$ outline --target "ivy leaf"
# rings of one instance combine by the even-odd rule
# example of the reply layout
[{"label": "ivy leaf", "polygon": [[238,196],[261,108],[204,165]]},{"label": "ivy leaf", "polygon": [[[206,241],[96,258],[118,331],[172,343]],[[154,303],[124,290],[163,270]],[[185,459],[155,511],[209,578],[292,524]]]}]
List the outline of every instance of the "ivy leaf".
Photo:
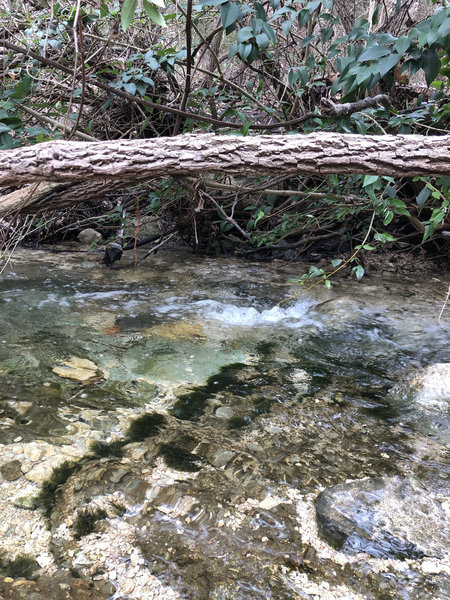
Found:
[{"label": "ivy leaf", "polygon": [[137,87],[135,83],[131,82],[132,83],[125,83],[123,86],[123,87],[129,94],[134,96],[136,93]]},{"label": "ivy leaf", "polygon": [[266,50],[269,44],[269,39],[265,33],[261,33],[256,35],[256,43],[258,47],[262,50]]},{"label": "ivy leaf", "polygon": [[363,276],[365,272],[364,267],[363,267],[360,265],[353,267],[351,274],[352,276],[355,275],[358,281],[359,280],[363,277]]},{"label": "ivy leaf", "polygon": [[240,20],[243,15],[240,9],[236,5],[229,1],[227,1],[221,5],[221,10],[220,8],[221,15],[222,25],[225,30],[232,26],[236,27],[236,21]]},{"label": "ivy leaf", "polygon": [[427,85],[429,86],[439,73],[441,68],[441,62],[437,53],[434,49],[426,49],[422,55],[422,67],[424,71]]},{"label": "ivy leaf", "polygon": [[267,21],[267,15],[263,5],[258,2],[254,2],[256,3],[254,4],[256,17],[264,21]]},{"label": "ivy leaf", "polygon": [[403,55],[404,55],[410,46],[411,43],[409,38],[406,36],[400,36],[395,43],[394,47],[398,54]]},{"label": "ivy leaf", "polygon": [[392,221],[394,217],[394,215],[393,211],[387,210],[383,221],[383,225],[385,226],[389,225]]},{"label": "ivy leaf", "polygon": [[121,15],[121,22],[122,28],[124,32],[128,29],[133,20],[137,5],[137,0],[125,0],[122,6]]},{"label": "ivy leaf", "polygon": [[254,35],[252,30],[251,27],[247,26],[242,28],[241,28],[237,34],[236,38],[239,43],[243,43],[246,42],[251,39]]},{"label": "ivy leaf", "polygon": [[397,65],[401,58],[401,56],[395,52],[383,58],[378,62],[377,68],[380,78],[384,77],[387,73]]},{"label": "ivy leaf", "polygon": [[377,60],[391,53],[386,47],[378,45],[374,45],[369,47],[360,55],[359,60],[360,62],[372,60]]}]

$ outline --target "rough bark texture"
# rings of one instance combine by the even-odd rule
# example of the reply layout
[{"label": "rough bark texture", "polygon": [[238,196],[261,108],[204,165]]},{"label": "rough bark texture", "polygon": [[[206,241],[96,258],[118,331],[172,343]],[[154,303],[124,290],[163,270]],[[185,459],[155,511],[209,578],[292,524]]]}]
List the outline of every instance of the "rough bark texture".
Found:
[{"label": "rough bark texture", "polygon": [[49,183],[43,182],[30,185],[0,197],[0,218],[13,214],[38,214],[58,210],[91,200],[98,199],[106,194],[131,185],[128,181],[113,180],[101,181],[83,181],[81,177],[79,182],[63,183]]},{"label": "rough bark texture", "polygon": [[55,141],[0,152],[0,185],[17,185],[34,182],[84,182],[90,180],[140,181],[154,177],[174,175],[197,175],[205,173],[239,174],[253,176],[303,173],[321,175],[334,173],[383,175],[408,177],[420,175],[450,175],[450,136],[368,136],[330,133],[316,133],[308,135],[277,135],[246,137],[206,134],[144,140],[127,140],[104,142],[77,142]]}]

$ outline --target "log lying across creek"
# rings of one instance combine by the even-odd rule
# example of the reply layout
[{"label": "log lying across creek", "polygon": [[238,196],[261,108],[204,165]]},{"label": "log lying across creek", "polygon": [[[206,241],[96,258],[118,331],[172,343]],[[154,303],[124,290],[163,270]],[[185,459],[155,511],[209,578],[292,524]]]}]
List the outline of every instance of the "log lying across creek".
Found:
[{"label": "log lying across creek", "polygon": [[[83,201],[82,187],[76,194],[77,183],[84,187],[84,198],[93,197],[88,191],[95,192],[95,181],[101,187],[108,188],[108,183],[115,187],[121,182],[120,187],[158,177],[215,174],[252,176],[302,174],[322,175],[333,174],[357,174],[400,177],[450,175],[450,136],[388,135],[356,135],[319,132],[310,134],[239,136],[234,135],[192,134],[163,138],[93,142],[54,141],[7,150],[0,151],[0,186],[19,186],[32,183],[69,184],[72,202],[60,202],[64,205]],[[15,209],[20,210],[19,195],[12,198],[10,194],[0,198],[0,215],[5,215],[2,204],[8,205],[8,212]],[[23,202],[29,213],[35,200],[31,189],[27,187],[27,199]],[[38,203],[46,196],[41,192],[35,196]]]}]

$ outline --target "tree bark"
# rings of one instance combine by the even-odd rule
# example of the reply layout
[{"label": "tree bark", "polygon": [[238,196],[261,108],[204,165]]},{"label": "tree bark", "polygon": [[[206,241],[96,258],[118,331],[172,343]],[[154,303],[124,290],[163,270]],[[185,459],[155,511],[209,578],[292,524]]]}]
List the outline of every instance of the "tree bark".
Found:
[{"label": "tree bark", "polygon": [[0,197],[0,219],[12,214],[36,214],[55,211],[100,198],[106,194],[125,187],[129,187],[130,183],[126,181],[113,181],[109,180],[100,182],[96,181],[83,181],[67,183],[51,183],[43,182],[30,185]]},{"label": "tree bark", "polygon": [[140,140],[125,140],[101,142],[78,142],[54,141],[0,152],[0,185],[7,186],[38,182],[79,182],[107,180],[136,182],[156,177],[195,175],[214,173],[252,176],[294,174],[324,175],[329,174],[358,174],[400,177],[431,175],[450,175],[450,136],[370,136],[328,133],[315,133],[308,135],[267,135],[247,137],[207,134]]}]

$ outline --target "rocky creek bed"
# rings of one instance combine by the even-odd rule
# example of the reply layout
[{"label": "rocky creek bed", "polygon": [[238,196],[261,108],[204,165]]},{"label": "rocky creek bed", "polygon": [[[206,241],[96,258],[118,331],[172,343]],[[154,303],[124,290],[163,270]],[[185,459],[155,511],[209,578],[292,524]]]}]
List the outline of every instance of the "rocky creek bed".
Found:
[{"label": "rocky creek bed", "polygon": [[339,278],[330,290],[319,287],[284,306],[276,303],[299,291],[289,280],[300,267],[278,263],[263,266],[168,252],[134,268],[125,262],[118,271],[105,268],[95,253],[20,252],[3,276],[0,321],[0,598],[41,600],[78,599],[285,599],[320,600],[449,599],[448,412],[450,396],[450,336],[437,320],[446,287],[439,281],[416,281],[389,271],[358,283]]}]

